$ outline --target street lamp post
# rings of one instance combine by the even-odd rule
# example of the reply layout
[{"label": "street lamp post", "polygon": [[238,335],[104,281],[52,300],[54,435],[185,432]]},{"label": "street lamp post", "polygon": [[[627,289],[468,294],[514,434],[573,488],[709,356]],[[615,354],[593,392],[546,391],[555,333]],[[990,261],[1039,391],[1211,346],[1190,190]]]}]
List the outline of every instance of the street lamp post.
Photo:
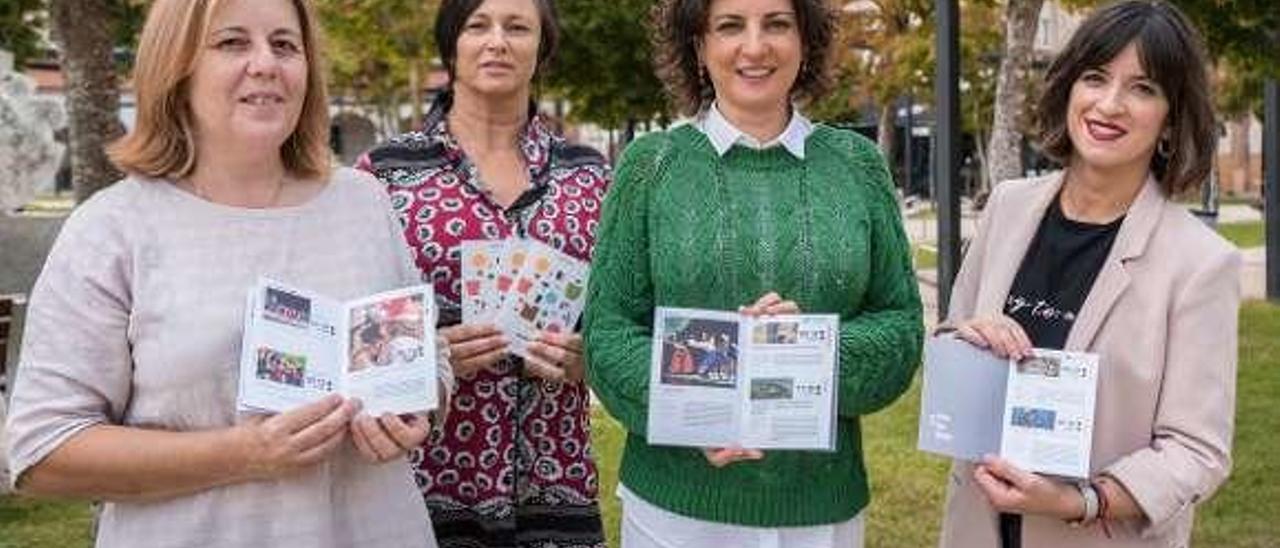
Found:
[{"label": "street lamp post", "polygon": [[1263,191],[1265,195],[1264,208],[1266,237],[1265,242],[1265,270],[1267,298],[1273,302],[1280,302],[1280,83],[1275,77],[1267,80],[1265,87],[1265,130],[1263,148],[1263,160],[1265,172]]},{"label": "street lamp post", "polygon": [[950,293],[960,263],[959,157],[960,153],[959,68],[959,11],[958,0],[935,0],[937,65],[935,79],[936,113],[936,133],[933,168],[938,212],[937,218],[938,270],[937,283],[939,320],[945,319],[948,313]]}]

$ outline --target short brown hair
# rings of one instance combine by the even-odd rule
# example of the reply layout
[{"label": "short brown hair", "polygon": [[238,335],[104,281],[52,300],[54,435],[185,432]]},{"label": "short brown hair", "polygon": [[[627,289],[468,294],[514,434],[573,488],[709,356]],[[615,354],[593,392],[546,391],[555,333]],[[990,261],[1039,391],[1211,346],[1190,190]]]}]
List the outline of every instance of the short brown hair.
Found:
[{"label": "short brown hair", "polygon": [[[483,4],[485,0],[444,0],[438,11],[435,23],[434,34],[438,51],[448,74],[451,86],[456,75],[457,40],[470,16]],[[559,41],[559,19],[552,0],[532,0],[537,10],[540,24],[539,48],[535,76],[544,72],[557,50]]]},{"label": "short brown hair", "polygon": [[1143,70],[1164,92],[1170,105],[1165,124],[1169,130],[1168,155],[1154,154],[1151,161],[1151,170],[1166,195],[1172,196],[1200,186],[1210,173],[1216,142],[1216,130],[1207,72],[1207,57],[1200,36],[1184,15],[1174,6],[1158,0],[1125,0],[1110,4],[1096,11],[1084,21],[1051,65],[1046,75],[1046,84],[1037,106],[1040,145],[1045,154],[1065,165],[1075,152],[1067,128],[1067,112],[1072,88],[1083,72],[1106,65],[1131,43],[1136,45]]},{"label": "short brown hair", "polygon": [[[714,98],[715,91],[711,82],[704,77],[698,58],[698,49],[707,29],[711,0],[660,0],[653,8],[650,19],[650,28],[657,74],[664,84],[677,109],[684,115],[694,115],[708,107]],[[835,34],[835,18],[823,0],[790,0],[796,12],[803,51],[800,73],[792,87],[792,99],[807,101],[822,96],[831,86],[829,66]]]},{"label": "short brown hair", "polygon": [[[193,117],[189,102],[189,81],[214,12],[225,0],[156,0],[150,10],[141,34],[133,76],[137,105],[136,124],[131,132],[108,147],[108,154],[115,165],[123,171],[151,177],[184,178],[193,172],[198,162]],[[280,149],[282,161],[290,174],[302,178],[327,177],[330,167],[328,102],[317,22],[308,0],[291,0],[299,18],[307,67],[307,87],[299,122]]]}]

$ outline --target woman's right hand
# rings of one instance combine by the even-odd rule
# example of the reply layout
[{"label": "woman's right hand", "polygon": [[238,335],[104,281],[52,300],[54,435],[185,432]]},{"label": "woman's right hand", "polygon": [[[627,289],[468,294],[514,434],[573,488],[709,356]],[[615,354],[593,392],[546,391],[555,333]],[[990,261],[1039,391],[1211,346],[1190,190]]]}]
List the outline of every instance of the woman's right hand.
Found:
[{"label": "woman's right hand", "polygon": [[497,326],[490,324],[459,324],[438,330],[440,334],[448,341],[450,352],[450,360],[455,376],[469,379],[477,372],[498,362],[509,350],[509,343]]},{"label": "woman's right hand", "polygon": [[706,448],[702,449],[704,456],[711,465],[716,468],[722,468],[736,462],[743,461],[763,460],[764,456],[762,451],[755,449],[730,448]]},{"label": "woman's right hand", "polygon": [[242,454],[246,463],[245,470],[252,480],[265,480],[285,476],[323,461],[342,443],[347,434],[349,423],[359,410],[359,403],[336,395],[330,395],[317,401],[271,416],[258,415],[250,418],[236,427],[241,443]]},{"label": "woman's right hand", "polygon": [[1017,322],[1007,316],[1001,315],[969,319],[958,326],[955,333],[963,340],[975,346],[989,350],[1000,358],[1012,358],[1018,361],[1029,355],[1033,345],[1023,329]]}]

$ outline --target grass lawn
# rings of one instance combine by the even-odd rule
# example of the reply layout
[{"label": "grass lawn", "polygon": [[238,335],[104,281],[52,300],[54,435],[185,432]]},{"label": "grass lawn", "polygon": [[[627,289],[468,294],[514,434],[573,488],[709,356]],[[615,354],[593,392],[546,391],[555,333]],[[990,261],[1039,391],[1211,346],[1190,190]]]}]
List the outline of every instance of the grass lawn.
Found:
[{"label": "grass lawn", "polygon": [[[1275,410],[1280,407],[1280,376],[1276,367],[1280,359],[1280,307],[1253,301],[1242,308],[1234,469],[1230,479],[1214,498],[1199,507],[1193,546],[1224,548],[1260,548],[1280,546],[1280,530],[1275,523],[1280,511],[1280,423]],[[864,439],[874,498],[868,525],[867,547],[930,547],[936,543],[947,462],[914,450],[919,396],[919,382],[896,404],[864,421]],[[87,546],[89,507],[80,503],[33,502],[15,497],[0,497],[0,548],[17,547],[30,548]],[[593,416],[593,451],[598,457],[602,503],[611,546],[617,546],[618,506],[614,493],[624,433],[600,408]]]},{"label": "grass lawn", "polygon": [[1263,221],[1251,221],[1249,222],[1231,223],[1218,225],[1217,229],[1220,234],[1241,249],[1265,246],[1264,225]]}]

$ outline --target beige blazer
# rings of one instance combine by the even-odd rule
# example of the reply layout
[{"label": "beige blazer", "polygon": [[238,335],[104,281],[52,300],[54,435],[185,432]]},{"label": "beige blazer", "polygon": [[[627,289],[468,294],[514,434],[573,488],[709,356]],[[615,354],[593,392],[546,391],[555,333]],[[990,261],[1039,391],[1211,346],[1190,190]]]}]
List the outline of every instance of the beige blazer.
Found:
[{"label": "beige blazer", "polygon": [[[1091,463],[1092,472],[1112,475],[1133,495],[1149,520],[1112,524],[1113,539],[1106,539],[1099,526],[1074,528],[1057,519],[1039,516],[1023,517],[1023,546],[1030,548],[1147,547],[1181,547],[1189,545],[1194,505],[1210,496],[1229,474],[1235,398],[1240,253],[1182,207],[1165,199],[1155,180],[1149,179],[1131,208],[1066,340],[1066,350],[1095,352],[1101,356]],[[949,323],[1001,312],[1019,266],[1047,208],[1063,182],[1060,172],[1045,177],[1001,183],[993,193],[953,288]],[[947,501],[940,546],[951,548],[998,548],[997,516],[972,480],[972,465],[957,461],[949,476]]]}]

